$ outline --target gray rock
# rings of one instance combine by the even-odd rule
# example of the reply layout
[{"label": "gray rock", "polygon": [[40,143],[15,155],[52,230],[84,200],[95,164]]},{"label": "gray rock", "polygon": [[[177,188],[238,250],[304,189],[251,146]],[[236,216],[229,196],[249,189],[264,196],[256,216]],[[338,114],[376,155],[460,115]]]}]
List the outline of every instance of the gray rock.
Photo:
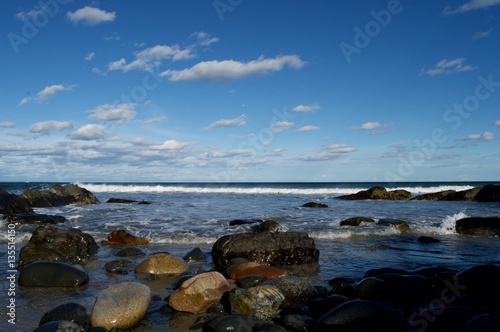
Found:
[{"label": "gray rock", "polygon": [[410,230],[410,227],[407,222],[402,220],[390,218],[383,218],[378,221],[377,224],[383,226],[392,227],[401,232],[406,232]]},{"label": "gray rock", "polygon": [[128,274],[126,267],[131,265],[133,263],[131,260],[127,259],[121,259],[119,260],[114,260],[106,263],[105,266],[106,271],[110,273],[121,274]]},{"label": "gray rock", "polygon": [[64,198],[52,192],[48,191],[39,191],[32,189],[27,189],[19,196],[24,199],[33,207],[51,207],[67,205],[68,204]]},{"label": "gray rock", "polygon": [[18,282],[20,286],[29,287],[74,287],[83,285],[89,282],[89,277],[87,273],[69,264],[58,262],[35,262],[24,267],[19,276]]},{"label": "gray rock", "polygon": [[184,260],[188,262],[192,261],[201,262],[205,261],[204,255],[202,250],[200,249],[202,248],[197,247],[188,252],[187,254],[182,257],[183,259]]},{"label": "gray rock", "polygon": [[106,203],[113,203],[128,204],[135,203],[138,201],[126,199],[114,198],[109,198]]},{"label": "gray rock", "polygon": [[303,203],[302,207],[311,208],[326,208],[329,206],[323,203],[311,202],[309,202],[304,204]]},{"label": "gray rock", "polygon": [[446,201],[470,201],[475,200],[476,195],[477,195],[482,188],[483,187],[477,187],[471,189],[460,191],[453,193],[450,194],[442,198],[441,200]]},{"label": "gray rock", "polygon": [[458,286],[458,291],[465,293],[487,291],[500,290],[500,283],[498,282],[500,279],[500,266],[489,264],[487,265],[478,265],[458,272],[453,278],[453,284]]},{"label": "gray rock", "polygon": [[273,220],[267,220],[257,225],[252,227],[252,231],[257,233],[262,232],[272,232],[274,233],[283,231],[283,229],[281,225],[277,222]]}]

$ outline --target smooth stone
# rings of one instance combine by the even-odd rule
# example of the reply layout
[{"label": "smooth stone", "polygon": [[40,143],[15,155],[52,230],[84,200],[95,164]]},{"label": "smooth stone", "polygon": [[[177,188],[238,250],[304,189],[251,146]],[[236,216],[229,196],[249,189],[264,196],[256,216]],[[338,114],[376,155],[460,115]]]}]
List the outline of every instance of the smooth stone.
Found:
[{"label": "smooth stone", "polygon": [[19,286],[30,287],[74,287],[83,285],[89,282],[89,277],[87,273],[71,265],[60,262],[35,262],[24,267],[19,276],[18,280]]},{"label": "smooth stone", "polygon": [[169,305],[174,309],[178,311],[189,312],[195,314],[205,313],[213,304],[219,303],[220,300],[223,294],[231,289],[229,284],[222,274],[218,272],[206,272],[195,276],[183,282],[181,286],[173,292],[169,299]]},{"label": "smooth stone", "polygon": [[140,263],[135,269],[136,273],[163,274],[179,274],[183,273],[188,270],[188,266],[182,259],[172,255],[164,253],[158,253],[149,257]]},{"label": "smooth stone", "polygon": [[193,249],[183,256],[183,260],[188,262],[191,261],[201,262],[205,261],[204,255],[202,250],[198,247]]},{"label": "smooth stone", "polygon": [[227,332],[231,331],[244,332],[253,332],[253,327],[256,323],[256,320],[250,316],[234,314],[230,315],[222,316],[216,318],[203,326],[203,332]]},{"label": "smooth stone", "polygon": [[83,332],[85,331],[83,327],[73,322],[64,320],[59,320],[55,321],[51,321],[46,323],[34,330],[34,332]]},{"label": "smooth stone", "polygon": [[270,321],[275,318],[279,317],[281,310],[285,303],[285,297],[281,291],[275,286],[269,285],[261,285],[248,289],[251,295],[253,304],[253,317],[259,320],[264,321]]},{"label": "smooth stone", "polygon": [[353,281],[349,279],[345,278],[334,278],[328,282],[329,284],[332,288],[330,292],[328,293],[332,295],[336,294],[344,296],[348,298],[352,298],[354,294],[354,292]]},{"label": "smooth stone", "polygon": [[374,219],[367,217],[357,216],[359,217],[353,217],[340,221],[340,226],[358,226],[363,222],[370,222],[370,223],[374,222]]},{"label": "smooth stone", "polygon": [[311,301],[318,296],[316,289],[308,282],[305,279],[294,276],[286,276],[264,282],[263,285],[271,285],[276,287],[282,292],[285,297],[287,305],[292,304],[307,304]]},{"label": "smooth stone", "polygon": [[321,317],[327,313],[340,305],[349,301],[349,298],[338,294],[334,294],[327,297],[315,299],[311,304],[310,308],[313,317],[317,317],[317,318]]},{"label": "smooth stone", "polygon": [[457,289],[463,293],[486,291],[500,290],[500,267],[496,265],[491,265],[477,265],[459,272],[453,277],[453,284]]},{"label": "smooth stone", "polygon": [[125,267],[129,266],[133,263],[131,260],[127,259],[122,259],[118,260],[114,260],[109,262],[105,264],[105,268],[107,272],[111,273],[122,274],[128,274],[128,271],[124,269]]},{"label": "smooth stone", "polygon": [[145,256],[146,254],[145,252],[140,249],[136,247],[125,247],[127,248],[120,249],[115,255],[119,257],[136,257]]},{"label": "smooth stone", "polygon": [[461,332],[495,332],[499,330],[500,324],[500,311],[488,314],[479,315],[471,319],[462,327]]},{"label": "smooth stone", "polygon": [[484,309],[480,308],[456,307],[447,307],[443,305],[436,308],[431,308],[425,309],[419,312],[418,315],[410,316],[409,322],[412,327],[416,328],[416,331],[434,332],[451,331],[461,331],[461,329],[467,322],[475,317],[486,313]]},{"label": "smooth stone", "polygon": [[103,240],[101,243],[105,245],[118,245],[129,246],[144,245],[149,243],[148,239],[141,237],[137,237],[128,233],[127,231],[123,230],[118,230],[110,233],[107,240]]},{"label": "smooth stone", "polygon": [[376,277],[380,275],[391,274],[409,275],[413,275],[415,273],[412,273],[406,270],[395,268],[380,268],[378,269],[371,269],[365,272],[364,277],[362,278],[375,277]]},{"label": "smooth stone", "polygon": [[58,306],[50,310],[44,314],[39,323],[39,327],[51,321],[69,321],[73,322],[78,325],[85,327],[89,325],[90,321],[89,322],[90,317],[85,307],[79,304],[75,303],[67,303]]},{"label": "smooth stone", "polygon": [[109,330],[116,329],[131,329],[141,321],[145,315],[148,309],[152,299],[152,292],[148,286],[134,282],[122,283],[111,286],[99,293],[93,307],[90,320],[93,326],[103,326]]},{"label": "smooth stone", "polygon": [[288,314],[290,315],[286,315],[280,319],[280,323],[285,327],[287,331],[302,332],[306,332],[310,331],[310,327],[314,321],[314,319],[310,317],[305,316],[296,314]]},{"label": "smooth stone", "polygon": [[270,266],[253,262],[247,262],[243,263],[237,264],[228,268],[228,275],[230,279],[237,281],[242,278],[250,276],[258,277],[262,277],[268,279],[273,279],[281,277],[286,275],[287,273],[280,269]]}]

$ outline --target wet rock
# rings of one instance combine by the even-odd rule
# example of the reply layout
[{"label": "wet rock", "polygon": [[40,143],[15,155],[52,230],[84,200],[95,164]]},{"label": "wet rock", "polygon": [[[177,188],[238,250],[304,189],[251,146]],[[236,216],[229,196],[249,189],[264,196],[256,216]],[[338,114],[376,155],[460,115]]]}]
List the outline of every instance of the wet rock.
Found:
[{"label": "wet rock", "polygon": [[427,244],[433,243],[437,243],[442,242],[438,239],[426,236],[420,236],[417,240],[417,242]]},{"label": "wet rock", "polygon": [[493,235],[498,232],[500,232],[500,217],[469,217],[467,218],[463,218],[456,221],[456,232],[463,235]]},{"label": "wet rock", "polygon": [[203,332],[225,332],[229,331],[248,332],[253,332],[253,327],[256,323],[255,319],[249,316],[243,315],[234,314],[230,315],[222,316],[218,317],[203,326]]},{"label": "wet rock", "polygon": [[59,321],[63,320],[66,321],[70,321],[80,326],[85,327],[89,326],[90,320],[89,322],[90,317],[86,309],[82,305],[75,303],[65,303],[54,308],[45,313],[39,323],[39,327],[51,321]]},{"label": "wet rock", "polygon": [[313,300],[318,295],[315,288],[308,282],[305,279],[293,276],[286,276],[264,282],[263,285],[271,285],[276,287],[282,292],[285,297],[287,305],[292,304],[307,304]]},{"label": "wet rock", "polygon": [[458,191],[454,193],[452,193],[442,198],[441,200],[446,201],[470,201],[474,200],[479,191],[483,188],[481,187],[475,187],[477,188],[467,189],[469,190]]},{"label": "wet rock", "polygon": [[264,285],[251,288],[247,290],[243,289],[233,289],[229,295],[230,300],[231,312],[237,314],[241,314],[250,315],[256,319],[264,321],[270,321],[274,318],[279,317],[281,310],[285,303],[285,297],[277,287],[269,285]]},{"label": "wet rock", "polygon": [[290,315],[285,315],[280,321],[281,325],[283,325],[286,329],[286,331],[301,332],[306,332],[310,331],[309,326],[311,326],[314,321],[314,319],[310,317],[305,316],[296,314],[288,314]]},{"label": "wet rock", "polygon": [[400,190],[388,191],[383,187],[372,187],[372,188],[353,194],[341,196],[337,197],[340,199],[349,200],[365,200],[369,199],[378,200],[407,200],[411,198],[411,193],[405,190]]},{"label": "wet rock", "polygon": [[374,222],[374,219],[367,217],[357,216],[359,217],[353,217],[340,221],[340,226],[358,226],[362,223],[360,222]]},{"label": "wet rock", "polygon": [[471,319],[462,327],[461,332],[493,332],[497,331],[500,325],[500,312],[491,313],[487,314],[479,315]]},{"label": "wet rock", "polygon": [[204,255],[202,251],[199,247],[197,247],[188,252],[187,254],[182,257],[183,259],[184,260],[188,262],[191,261],[201,262],[205,261]]},{"label": "wet rock", "polygon": [[43,325],[34,330],[34,332],[83,332],[85,331],[82,326],[79,325],[73,322],[64,320],[56,320],[58,321],[53,321],[46,323]]},{"label": "wet rock", "polygon": [[327,208],[328,206],[328,205],[321,203],[313,202],[309,202],[304,204],[303,203],[302,207],[309,208]]},{"label": "wet rock", "polygon": [[366,271],[363,278],[374,277],[387,274],[393,274],[407,275],[411,275],[415,274],[406,270],[395,268],[390,268],[384,267],[386,268],[372,269]]},{"label": "wet rock", "polygon": [[228,275],[230,279],[237,281],[242,278],[251,276],[258,277],[262,277],[268,279],[273,279],[281,277],[287,274],[286,272],[277,268],[266,265],[253,262],[244,262],[246,263],[235,264],[228,268]]},{"label": "wet rock", "polygon": [[253,327],[253,332],[287,332],[287,331],[284,327],[277,325],[273,323],[265,322],[259,322],[261,323],[256,323]]},{"label": "wet rock", "polygon": [[117,198],[109,198],[106,203],[110,203],[127,204],[135,203],[138,201],[134,200],[125,199]]},{"label": "wet rock", "polygon": [[142,200],[144,201],[140,201],[136,204],[141,205],[150,205],[153,203],[146,201]]},{"label": "wet rock", "polygon": [[134,282],[122,283],[111,286],[98,294],[97,298],[93,307],[91,314],[91,324],[94,326],[103,326],[109,330],[116,329],[130,329],[139,323],[145,315],[151,302],[152,296],[151,290],[145,285]]},{"label": "wet rock", "polygon": [[268,280],[264,277],[252,276],[249,276],[241,278],[240,279],[236,281],[236,285],[241,288],[247,289],[253,287],[257,286],[261,284],[265,281]]},{"label": "wet rock", "polygon": [[495,265],[478,265],[458,272],[453,278],[453,284],[457,291],[464,293],[487,291],[500,290],[500,283],[498,282],[500,279],[500,267]]},{"label": "wet rock", "polygon": [[58,195],[53,192],[47,191],[39,191],[31,189],[27,189],[19,196],[28,202],[32,207],[51,207],[67,205],[68,204],[64,198]]},{"label": "wet rock", "polygon": [[251,224],[264,222],[260,219],[233,219],[235,220],[230,221],[228,225],[231,226],[246,225]]},{"label": "wet rock", "polygon": [[138,248],[134,247],[128,247],[121,249],[117,252],[116,251],[116,256],[121,257],[136,257],[145,256],[146,254],[145,252]]},{"label": "wet rock", "polygon": [[412,314],[409,321],[410,325],[420,331],[432,332],[453,331],[462,331],[461,329],[468,321],[477,316],[485,313],[484,309],[477,308],[457,307],[440,305],[442,306],[429,308],[422,310],[418,314]]},{"label": "wet rock", "polygon": [[79,187],[78,185],[73,184],[69,184],[64,186],[60,185],[55,185],[51,187],[51,192],[64,199],[67,204],[95,204],[100,203],[98,199],[91,192],[84,188]]},{"label": "wet rock", "polygon": [[433,201],[442,200],[447,196],[456,193],[456,191],[454,190],[446,190],[444,191],[443,191],[432,193],[425,194],[414,197],[410,200],[426,200]]},{"label": "wet rock", "polygon": [[314,300],[311,304],[310,308],[312,313],[312,316],[317,318],[321,317],[327,313],[340,305],[349,301],[349,298],[338,294],[334,294],[324,298],[318,298]]},{"label": "wet rock", "polygon": [[97,252],[98,246],[91,235],[84,233],[77,229],[71,229],[65,230],[46,225],[36,228],[29,241],[21,250],[19,256],[19,269],[30,263],[40,261],[57,261],[72,264],[85,264],[90,257]]},{"label": "wet rock", "polygon": [[136,273],[163,274],[180,274],[184,272],[188,269],[188,265],[180,258],[164,253],[158,253],[149,257],[139,264],[135,269]]},{"label": "wet rock", "polygon": [[19,275],[18,282],[20,286],[29,287],[72,287],[81,286],[89,282],[89,277],[87,273],[69,264],[58,262],[37,262],[26,265]]},{"label": "wet rock", "polygon": [[488,185],[483,187],[482,187],[476,195],[474,200],[481,202],[500,202],[500,185]]},{"label": "wet rock", "polygon": [[133,263],[131,260],[127,259],[121,259],[119,260],[114,260],[109,262],[105,264],[105,268],[108,273],[123,274],[128,274],[126,267],[131,265]]},{"label": "wet rock", "polygon": [[334,294],[340,295],[344,296],[348,298],[352,298],[354,293],[353,280],[352,280],[345,278],[334,278],[328,282],[329,284],[332,288],[329,294],[333,295]]},{"label": "wet rock", "polygon": [[9,223],[20,224],[56,224],[68,222],[65,217],[57,215],[51,215],[31,213],[21,213],[19,214],[14,214],[6,215],[4,219]]},{"label": "wet rock", "polygon": [[273,220],[267,220],[257,225],[252,227],[252,231],[257,233],[262,232],[272,232],[274,233],[283,231],[283,229],[281,225],[277,222]]},{"label": "wet rock", "polygon": [[402,313],[375,302],[362,300],[353,300],[340,305],[324,315],[317,321],[314,331],[318,332],[341,331],[373,331],[375,327],[377,331],[394,332],[406,331],[406,322]]},{"label": "wet rock", "polygon": [[107,236],[108,240],[103,240],[101,243],[105,245],[116,245],[131,246],[144,245],[149,243],[148,239],[141,237],[137,237],[128,233],[126,230],[118,230],[112,232]]},{"label": "wet rock", "polygon": [[384,219],[380,219],[377,223],[377,225],[386,226],[392,227],[399,231],[403,233],[408,231],[411,229],[410,228],[407,222],[402,220],[390,218],[382,218]]},{"label": "wet rock", "polygon": [[170,297],[169,304],[172,308],[178,311],[188,312],[196,314],[204,313],[214,304],[219,303],[223,293],[229,291],[231,288],[229,284],[222,274],[215,272],[208,272],[206,273],[202,273],[186,280],[182,284]]},{"label": "wet rock", "polygon": [[242,258],[262,264],[283,266],[300,264],[317,265],[319,257],[319,250],[315,247],[314,240],[308,234],[299,232],[280,232],[276,233],[266,232],[260,233],[244,233],[224,236],[218,239],[214,244],[212,248],[212,258],[214,263],[217,268],[228,268],[230,259],[237,258]]},{"label": "wet rock", "polygon": [[7,192],[0,188],[0,214],[7,214],[28,213],[32,213],[34,212],[32,208],[29,203],[18,196],[14,194]]}]

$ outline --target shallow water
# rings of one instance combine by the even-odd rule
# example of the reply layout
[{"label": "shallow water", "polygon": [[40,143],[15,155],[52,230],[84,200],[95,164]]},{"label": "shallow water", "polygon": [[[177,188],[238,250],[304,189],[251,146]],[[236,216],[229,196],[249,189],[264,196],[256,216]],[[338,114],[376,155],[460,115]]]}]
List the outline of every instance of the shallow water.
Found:
[{"label": "shallow water", "polygon": [[[342,201],[337,196],[369,188],[375,184],[234,184],[230,185],[188,184],[79,184],[95,194],[103,204],[36,209],[38,213],[63,215],[70,221],[57,227],[75,227],[92,235],[99,244],[111,231],[124,228],[134,235],[148,237],[152,243],[141,248],[148,253],[166,251],[181,257],[195,247],[200,247],[206,253],[207,263],[190,263],[190,272],[211,270],[210,251],[215,240],[223,235],[246,231],[250,226],[227,226],[231,220],[249,218],[277,220],[286,231],[304,231],[314,238],[320,253],[320,270],[309,278],[313,284],[327,285],[328,280],[337,277],[360,279],[367,270],[372,268],[391,267],[413,270],[433,266],[443,266],[458,269],[482,263],[500,264],[500,237],[468,237],[455,234],[454,226],[457,219],[469,216],[500,216],[500,203],[405,201]],[[7,326],[9,331],[32,331],[44,313],[57,305],[72,301],[80,303],[90,311],[97,294],[110,285],[125,281],[138,281],[148,285],[159,299],[153,303],[151,312],[136,331],[184,331],[195,319],[195,315],[158,313],[154,310],[163,304],[162,300],[170,293],[177,277],[167,276],[151,280],[146,276],[136,276],[133,271],[126,275],[108,274],[103,264],[117,258],[113,254],[119,249],[101,246],[98,252],[85,267],[90,276],[90,284],[79,289],[39,289],[16,287],[16,326],[6,325],[7,318],[2,310],[0,326]],[[411,231],[402,235],[397,230],[370,223],[364,223],[358,227],[339,227],[339,221],[354,216],[366,216],[377,220],[381,218],[395,218],[408,221]],[[479,184],[416,183],[398,187],[411,191],[414,195],[451,188],[459,190],[470,188]],[[16,225],[16,246],[17,254],[28,240],[35,226]],[[40,189],[50,188],[50,184],[11,184],[0,184],[2,188],[19,193],[30,185]],[[6,267],[7,238],[7,226],[1,222],[0,254]],[[149,201],[150,205],[104,203],[111,197]],[[301,209],[301,205],[310,201],[328,204],[328,209]],[[442,241],[434,244],[421,244],[415,240],[422,235],[432,236]],[[1,282],[0,291],[7,294],[8,282]],[[6,280],[7,272],[5,268],[0,271],[0,280]],[[135,263],[139,263],[143,258],[137,258]]]}]

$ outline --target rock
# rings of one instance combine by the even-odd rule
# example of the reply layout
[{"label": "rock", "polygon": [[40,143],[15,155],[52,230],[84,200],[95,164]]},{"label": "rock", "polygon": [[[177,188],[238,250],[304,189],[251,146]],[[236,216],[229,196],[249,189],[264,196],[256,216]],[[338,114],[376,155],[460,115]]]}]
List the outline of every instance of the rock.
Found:
[{"label": "rock", "polygon": [[313,202],[309,202],[304,204],[303,203],[302,207],[311,208],[327,208],[328,206],[328,205],[321,203]]},{"label": "rock", "polygon": [[266,281],[261,285],[271,285],[276,287],[282,292],[285,297],[286,301],[286,305],[295,304],[307,304],[311,302],[314,298],[318,296],[316,289],[308,282],[305,279],[294,276],[286,276],[275,279]]},{"label": "rock", "polygon": [[108,236],[108,240],[103,240],[101,243],[105,245],[118,245],[129,246],[144,245],[149,243],[148,239],[141,237],[137,237],[128,233],[126,230],[118,230],[111,232]]},{"label": "rock", "polygon": [[470,189],[452,193],[442,198],[441,200],[446,201],[470,201],[474,200],[477,193],[483,188],[481,187],[478,187]]},{"label": "rock", "polygon": [[442,191],[433,193],[424,194],[411,198],[411,200],[428,200],[433,201],[442,200],[448,195],[456,193],[456,191],[454,190],[444,190],[446,191]]},{"label": "rock", "polygon": [[186,262],[192,261],[201,262],[205,261],[204,255],[201,249],[202,248],[197,247],[188,252],[187,254],[183,256],[183,260],[188,261]]},{"label": "rock", "polygon": [[258,320],[266,321],[270,321],[274,318],[279,317],[281,310],[285,303],[285,297],[277,287],[269,285],[262,285],[260,286],[253,287],[247,290],[243,289],[233,289],[229,295],[230,300],[231,312],[234,314],[241,314],[250,315]]},{"label": "rock", "polygon": [[55,185],[51,187],[51,192],[62,198],[69,204],[95,204],[100,203],[98,199],[91,192],[84,188],[81,188],[77,185],[73,184],[69,184],[64,186],[60,185]]},{"label": "rock", "polygon": [[170,296],[169,305],[174,309],[178,311],[189,312],[195,314],[205,313],[213,304],[219,303],[220,300],[224,292],[230,291],[231,288],[229,284],[222,274],[215,272],[206,272],[195,276],[183,282],[181,286]]},{"label": "rock", "polygon": [[273,220],[267,220],[257,225],[252,227],[252,231],[257,233],[262,232],[272,232],[274,233],[283,231],[283,229],[281,225],[277,222]]},{"label": "rock", "polygon": [[303,332],[307,332],[310,330],[308,326],[311,326],[314,321],[314,319],[313,318],[297,314],[289,314],[285,316],[280,320],[280,324],[284,326],[286,328],[285,331]]},{"label": "rock", "polygon": [[276,233],[266,232],[260,233],[244,233],[224,236],[218,239],[214,244],[212,248],[212,258],[214,263],[217,268],[227,268],[231,259],[236,258],[242,258],[259,263],[269,265],[296,265],[303,264],[318,265],[319,252],[314,243],[314,239],[310,238],[308,234],[299,232],[280,232]]},{"label": "rock", "polygon": [[261,284],[268,279],[264,277],[254,276],[248,276],[246,277],[240,278],[240,279],[236,281],[236,285],[241,288],[246,289],[257,286]]},{"label": "rock", "polygon": [[427,244],[433,243],[437,243],[442,242],[438,239],[432,238],[433,237],[423,236],[419,236],[421,237],[417,238],[417,242]]},{"label": "rock", "polygon": [[87,273],[71,265],[60,262],[37,262],[26,265],[19,275],[18,282],[20,286],[29,287],[74,287],[83,285],[89,282],[89,277]]},{"label": "rock", "polygon": [[145,253],[145,252],[138,248],[134,247],[125,247],[127,248],[120,249],[115,255],[119,257],[138,257],[147,255]]},{"label": "rock", "polygon": [[109,273],[122,274],[128,274],[128,271],[124,268],[131,265],[133,263],[131,260],[127,259],[122,259],[118,260],[114,260],[109,262],[105,264],[106,271]]},{"label": "rock", "polygon": [[281,277],[286,275],[286,272],[277,268],[266,265],[253,262],[246,262],[233,265],[228,268],[228,275],[230,279],[237,281],[242,278],[251,276],[258,277],[262,277],[268,279],[273,279]]},{"label": "rock", "polygon": [[236,219],[231,221],[230,221],[228,225],[231,226],[246,225],[251,224],[264,222],[260,219]]},{"label": "rock", "polygon": [[335,278],[331,280],[328,283],[332,288],[329,294],[333,295],[334,294],[340,295],[344,296],[348,298],[352,298],[354,293],[354,288],[352,285],[353,281],[349,279],[345,278]]},{"label": "rock", "polygon": [[500,232],[500,217],[470,217],[466,218],[463,218],[456,221],[455,229],[458,234],[467,235],[493,235],[498,232]]},{"label": "rock", "polygon": [[453,285],[457,288],[457,292],[466,293],[486,291],[500,290],[500,285],[498,281],[500,278],[500,267],[495,265],[478,265],[458,272],[453,278]]},{"label": "rock", "polygon": [[184,272],[188,269],[188,265],[181,259],[175,256],[169,254],[163,253],[158,253],[149,257],[138,265],[135,269],[136,273],[163,274],[180,274]]},{"label": "rock", "polygon": [[150,205],[153,203],[146,201],[142,200],[144,201],[140,201],[136,204],[141,205]]},{"label": "rock", "polygon": [[68,221],[65,217],[57,215],[51,215],[31,213],[22,213],[18,214],[14,214],[6,215],[5,218],[9,223],[20,224],[53,224],[64,223]]},{"label": "rock", "polygon": [[500,202],[500,185],[488,185],[483,187],[482,187],[476,195],[474,200],[481,202]]},{"label": "rock", "polygon": [[106,203],[113,203],[128,204],[135,203],[138,201],[134,200],[125,199],[115,198],[109,198]]},{"label": "rock", "polygon": [[0,188],[0,214],[7,214],[28,213],[32,213],[34,212],[29,203],[22,199],[18,196],[14,194],[7,192]]},{"label": "rock", "polygon": [[97,298],[93,307],[91,314],[91,324],[94,326],[103,326],[109,330],[116,329],[131,329],[141,321],[145,315],[151,302],[152,294],[148,286],[134,282],[122,283],[111,286],[98,294]]},{"label": "rock", "polygon": [[253,327],[253,332],[287,332],[287,331],[284,327],[277,325],[273,323],[265,322],[259,322],[261,323],[256,323]]},{"label": "rock", "polygon": [[86,309],[82,305],[75,303],[65,303],[54,308],[45,313],[39,323],[39,327],[51,321],[59,321],[63,320],[66,321],[70,321],[82,327],[86,327],[89,326],[89,321],[90,317]]},{"label": "rock", "polygon": [[406,270],[395,268],[390,268],[384,267],[386,268],[373,269],[367,270],[362,278],[375,277],[382,275],[391,274],[408,275],[412,275],[414,274]]},{"label": "rock", "polygon": [[222,316],[218,317],[203,326],[203,332],[224,332],[228,331],[247,332],[253,332],[253,327],[255,323],[256,325],[256,320],[250,316],[233,314],[234,315],[230,315]]},{"label": "rock", "polygon": [[324,315],[316,323],[316,328],[314,331],[320,332],[339,331],[373,331],[375,330],[387,332],[398,332],[407,330],[405,319],[401,312],[394,310],[375,302],[362,300],[353,300],[340,305]]},{"label": "rock", "polygon": [[67,205],[68,204],[64,198],[58,195],[53,192],[47,191],[39,191],[32,189],[27,189],[19,196],[28,202],[32,207],[51,207]]},{"label": "rock", "polygon": [[40,261],[57,261],[72,264],[85,264],[90,257],[97,252],[98,246],[91,235],[84,233],[77,229],[73,229],[65,230],[52,227],[53,226],[44,225],[36,228],[29,241],[21,250],[19,256],[19,269],[30,263]]},{"label": "rock", "polygon": [[358,216],[360,217],[353,217],[340,221],[340,226],[358,226],[362,223],[360,222],[374,222],[374,219],[366,217]]},{"label": "rock", "polygon": [[318,318],[324,316],[328,312],[332,310],[338,306],[349,301],[349,298],[338,294],[334,294],[324,298],[318,298],[313,301],[310,308],[313,316]]},{"label": "rock", "polygon": [[500,324],[500,312],[491,313],[487,314],[479,315],[471,319],[462,327],[461,332],[493,332],[497,331]]},{"label": "rock", "polygon": [[402,220],[390,218],[382,218],[384,219],[380,219],[377,223],[377,225],[386,226],[392,227],[399,231],[403,233],[408,231],[411,229],[410,228],[407,222]]},{"label": "rock", "polygon": [[386,188],[380,187],[372,187],[372,188],[353,194],[341,196],[337,197],[340,199],[349,200],[365,200],[369,199],[378,200],[407,200],[411,198],[411,193],[405,190],[401,190],[387,191]]},{"label": "rock", "polygon": [[[485,313],[485,309],[477,308],[457,307],[440,305],[441,306],[424,309],[417,314],[411,314],[409,322],[411,327],[415,327],[417,331],[433,332],[452,331],[462,331],[461,329],[468,321],[477,316]],[[476,329],[473,331],[481,331]]]},{"label": "rock", "polygon": [[34,332],[83,332],[85,331],[82,326],[79,325],[73,322],[64,320],[59,320],[55,321],[52,321],[45,324],[41,326],[34,330]]}]

